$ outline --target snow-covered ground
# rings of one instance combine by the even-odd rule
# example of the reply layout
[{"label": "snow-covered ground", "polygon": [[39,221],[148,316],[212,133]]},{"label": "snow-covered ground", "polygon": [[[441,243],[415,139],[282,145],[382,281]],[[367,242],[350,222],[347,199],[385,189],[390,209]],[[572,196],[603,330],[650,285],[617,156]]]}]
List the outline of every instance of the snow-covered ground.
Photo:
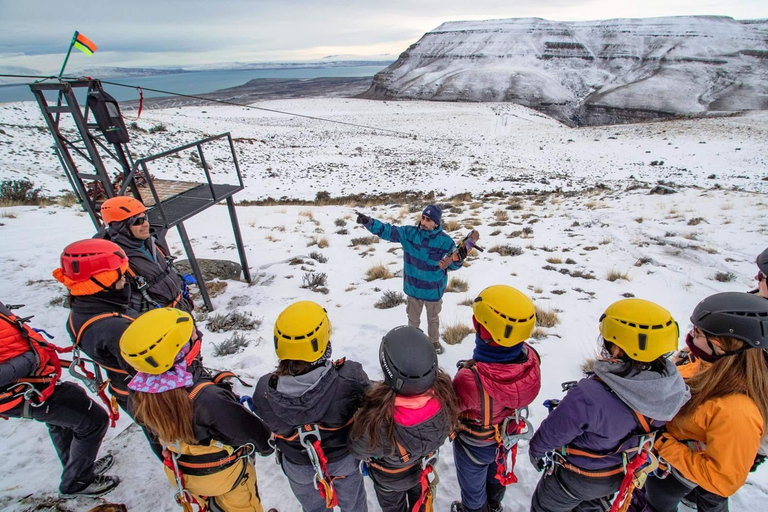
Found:
[{"label": "snow-covered ground", "polygon": [[[598,317],[608,305],[628,294],[655,301],[669,309],[685,331],[690,313],[698,300],[717,291],[746,290],[754,286],[755,256],[768,245],[766,183],[768,167],[764,153],[768,123],[767,115],[573,130],[514,105],[402,103],[331,99],[271,102],[260,105],[414,133],[417,139],[231,107],[194,107],[145,112],[138,124],[146,129],[164,123],[169,131],[140,137],[133,149],[139,156],[228,129],[239,139],[238,153],[248,186],[237,199],[289,196],[312,199],[319,190],[340,193],[412,190],[473,194],[473,198],[435,200],[445,204],[444,222],[457,221],[454,239],[476,226],[486,251],[470,259],[467,267],[451,275],[467,281],[468,291],[446,294],[440,325],[471,324],[471,308],[459,304],[493,283],[510,284],[528,293],[540,307],[559,311],[559,323],[534,342],[543,359],[543,388],[530,410],[534,426],[546,416],[543,399],[561,396],[560,382],[579,378],[581,362],[597,353]],[[401,277],[366,282],[366,270],[383,263],[394,273],[402,268],[402,251],[386,241],[353,247],[350,240],[369,234],[354,224],[353,206],[242,206],[237,209],[255,283],[231,282],[213,301],[218,313],[240,310],[264,321],[256,330],[243,332],[252,342],[240,354],[215,358],[212,347],[232,334],[205,332],[204,360],[209,367],[234,370],[252,382],[276,366],[271,340],[273,323],[279,312],[292,301],[310,299],[325,305],[333,324],[334,355],[360,361],[373,379],[381,379],[376,353],[382,334],[406,321],[405,306],[384,310],[373,307],[385,291],[401,291]],[[34,325],[56,335],[58,344],[68,344],[64,326],[68,310],[54,304],[65,291],[50,275],[65,244],[92,235],[92,223],[77,207],[20,207],[0,207],[0,271],[3,275],[2,301],[25,304],[24,315],[35,314]],[[30,510],[56,494],[60,465],[42,424],[12,420],[0,422],[0,510]],[[113,470],[124,482],[106,498],[136,511],[176,510],[172,490],[141,434],[124,418],[108,433],[102,449],[117,456]],[[24,127],[43,125],[32,104],[0,105],[0,178],[28,176],[54,194],[67,185],[49,150],[49,134]],[[185,224],[198,257],[238,260],[225,208],[216,205]],[[257,468],[264,505],[285,512],[301,510],[273,458],[258,458]],[[527,461],[527,446],[523,442],[517,472],[520,482],[510,487],[505,500],[506,511],[526,509],[539,476]],[[768,469],[762,467],[732,499],[732,510],[758,510],[768,494]],[[444,445],[438,466],[440,483],[435,510],[445,511],[459,495],[450,445]],[[412,223],[422,205],[362,206],[369,215],[391,222]],[[672,196],[648,195],[648,188],[634,188],[630,175],[650,184],[661,178],[688,185]],[[472,355],[471,336],[441,354],[440,365],[453,375],[456,361]],[[327,295],[301,288],[304,273],[326,273]],[[575,192],[510,197],[507,192],[558,187]],[[59,510],[88,510],[97,500],[81,499],[59,504]],[[508,245],[522,248],[521,256],[503,256],[488,249]],[[373,490],[367,481],[370,510],[378,510]],[[168,236],[174,252],[182,251],[177,234]],[[328,259],[324,264],[307,257],[315,250]],[[505,192],[502,198],[481,195],[491,191]],[[443,162],[457,162],[457,168],[441,168]],[[291,266],[289,258],[301,258],[305,263]],[[324,238],[328,247],[308,245]],[[601,182],[606,188],[584,189]],[[626,276],[609,282],[609,274]],[[716,281],[718,272],[731,281]],[[173,176],[170,165],[161,173]]]},{"label": "snow-covered ground", "polygon": [[[613,180],[624,182],[631,177],[653,184],[659,179],[706,187],[735,185],[751,191],[768,191],[768,158],[763,150],[768,139],[768,113],[760,112],[738,117],[571,129],[526,107],[507,103],[447,103],[412,101],[375,101],[336,98],[283,100],[258,103],[259,107],[391,130],[380,131],[234,106],[199,106],[145,111],[132,130],[131,153],[142,158],[206,136],[229,131],[233,133],[247,188],[237,199],[283,197],[314,199],[317,192],[327,191],[334,195],[415,190],[455,193],[565,189],[574,190]],[[0,104],[0,179],[28,176],[51,194],[70,188],[50,147],[52,143],[37,106],[31,102]],[[184,154],[184,158],[160,160],[150,164],[150,172],[159,177],[205,180],[201,169]],[[209,158],[214,178],[226,179],[230,166]],[[165,128],[151,135],[145,131]]]}]

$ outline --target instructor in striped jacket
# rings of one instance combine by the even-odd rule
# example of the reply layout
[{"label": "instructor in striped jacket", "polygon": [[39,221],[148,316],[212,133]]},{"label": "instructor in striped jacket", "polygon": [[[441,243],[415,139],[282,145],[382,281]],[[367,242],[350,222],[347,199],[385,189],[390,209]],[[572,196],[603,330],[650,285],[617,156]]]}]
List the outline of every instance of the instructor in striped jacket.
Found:
[{"label": "instructor in striped jacket", "polygon": [[363,225],[373,234],[385,240],[402,244],[404,252],[404,292],[408,297],[407,306],[408,326],[419,328],[422,309],[426,306],[428,330],[428,335],[438,353],[443,353],[443,348],[439,341],[439,315],[442,305],[442,299],[447,283],[447,271],[461,269],[467,250],[463,247],[457,251],[455,243],[441,228],[441,209],[435,205],[429,205],[423,211],[419,223],[415,226],[397,226],[381,222],[362,214],[358,214],[357,223]]}]

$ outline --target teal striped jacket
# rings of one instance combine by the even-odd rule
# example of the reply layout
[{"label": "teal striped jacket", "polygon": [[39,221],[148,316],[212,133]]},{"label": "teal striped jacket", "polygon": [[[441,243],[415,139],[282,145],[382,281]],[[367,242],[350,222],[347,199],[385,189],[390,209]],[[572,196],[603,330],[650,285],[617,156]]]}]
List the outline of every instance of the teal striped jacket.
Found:
[{"label": "teal striped jacket", "polygon": [[417,226],[396,226],[371,219],[365,227],[373,234],[385,240],[400,243],[404,251],[404,281],[403,290],[407,295],[420,300],[436,302],[441,299],[447,285],[447,270],[456,270],[462,267],[462,261],[454,262],[445,270],[440,269],[438,265],[439,261],[454,250],[456,246],[453,240],[439,226],[435,229],[430,231],[423,230]]}]

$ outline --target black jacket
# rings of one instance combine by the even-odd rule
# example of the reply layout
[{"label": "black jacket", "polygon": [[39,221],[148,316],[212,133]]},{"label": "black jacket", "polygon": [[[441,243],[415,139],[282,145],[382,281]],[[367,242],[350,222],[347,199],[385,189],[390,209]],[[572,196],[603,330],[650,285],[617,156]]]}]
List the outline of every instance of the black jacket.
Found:
[{"label": "black jacket", "polygon": [[[263,375],[257,384],[253,397],[254,408],[256,413],[277,436],[289,437],[296,433],[298,427],[308,424],[318,424],[322,427],[335,430],[321,430],[321,447],[331,463],[348,455],[347,442],[351,426],[351,420],[357,410],[370,383],[367,375],[359,363],[351,361],[340,361],[329,371],[325,373],[313,387],[300,396],[289,396],[277,391],[278,376],[271,374]],[[284,457],[295,464],[309,465],[310,461],[298,438],[289,442],[278,437],[276,445]]]},{"label": "black jacket", "polygon": [[[251,442],[262,455],[267,455],[273,451],[268,442],[271,434],[269,428],[256,416],[244,408],[239,402],[238,396],[233,392],[230,384],[225,382],[203,387],[194,399],[194,434],[198,444],[207,445],[212,440],[219,441],[235,448]],[[195,385],[204,382],[213,382],[212,377],[197,360],[192,366]]]},{"label": "black jacket", "polygon": [[[119,342],[122,335],[132,321],[121,316],[112,316],[99,319],[86,328],[82,335],[78,346],[87,356],[105,369],[113,393],[121,404],[125,407],[128,391],[127,384],[136,372],[123,358],[120,353]],[[114,290],[102,292],[91,296],[71,296],[71,312],[66,327],[73,343],[85,323],[92,318],[104,314],[117,314],[136,319],[138,313],[129,307],[129,289],[125,287],[124,292]]]},{"label": "black jacket", "polygon": [[440,409],[436,414],[417,424],[406,426],[395,422],[394,431],[394,439],[408,454],[407,460],[403,460],[398,446],[391,444],[387,437],[387,425],[382,425],[376,449],[371,448],[369,440],[366,435],[354,440],[350,439],[348,445],[350,453],[362,460],[370,459],[373,463],[388,469],[395,469],[411,466],[408,470],[394,474],[379,470],[374,466],[369,467],[369,472],[374,482],[386,488],[394,490],[407,490],[418,484],[421,471],[421,459],[437,451],[443,444],[450,433],[450,426],[446,421],[443,413]]},{"label": "black jacket", "polygon": [[[162,307],[170,306],[189,312],[194,308],[191,301],[182,297],[183,286],[181,278],[170,264],[166,258],[170,253],[166,247],[161,246],[153,236],[146,240],[140,240],[133,237],[127,221],[111,223],[106,237],[121,247],[128,257],[131,271],[137,276],[141,276],[149,283],[148,292],[149,296]],[[138,311],[142,311],[143,296],[140,292],[135,278],[130,278],[132,308]]]}]

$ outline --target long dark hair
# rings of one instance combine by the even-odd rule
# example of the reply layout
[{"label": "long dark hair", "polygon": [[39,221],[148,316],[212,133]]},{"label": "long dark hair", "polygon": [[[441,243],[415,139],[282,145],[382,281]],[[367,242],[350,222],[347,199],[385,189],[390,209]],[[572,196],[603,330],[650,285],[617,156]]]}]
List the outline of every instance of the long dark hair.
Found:
[{"label": "long dark hair", "polygon": [[603,339],[604,350],[602,355],[606,358],[619,361],[622,365],[616,370],[611,373],[623,378],[636,374],[643,371],[652,371],[662,375],[666,372],[667,364],[665,356],[661,356],[650,362],[643,362],[635,360],[629,357],[623,349],[621,355],[617,357],[612,356],[612,348],[618,346],[607,340]]},{"label": "long dark hair", "polygon": [[283,359],[279,362],[277,367],[273,374],[278,377],[285,376],[299,376],[319,366],[316,362],[309,362],[298,360]]},{"label": "long dark hair", "polygon": [[[396,445],[394,434],[394,417],[395,399],[397,395],[394,390],[381,381],[372,386],[366,394],[363,404],[357,412],[352,430],[350,435],[353,440],[359,439],[365,435],[369,439],[369,449],[376,449],[382,444],[381,431],[385,428],[385,437],[391,448],[393,456]],[[429,391],[441,404],[441,413],[452,431],[458,428],[459,407],[450,376],[441,369],[438,369],[436,379]]]}]

